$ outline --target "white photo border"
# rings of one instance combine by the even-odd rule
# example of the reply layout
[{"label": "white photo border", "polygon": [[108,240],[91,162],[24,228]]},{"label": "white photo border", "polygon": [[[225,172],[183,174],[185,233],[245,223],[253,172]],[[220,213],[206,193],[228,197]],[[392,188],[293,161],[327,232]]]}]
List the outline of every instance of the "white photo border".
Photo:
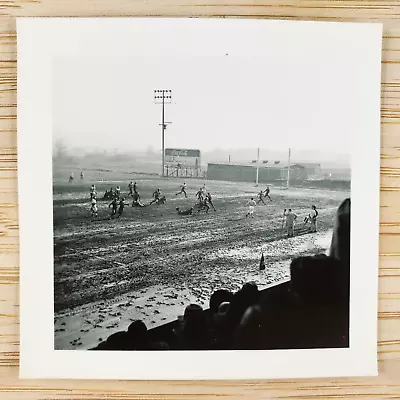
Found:
[{"label": "white photo border", "polygon": [[[18,161],[19,183],[20,262],[20,378],[30,378],[195,380],[226,379],[285,379],[319,377],[372,376],[377,374],[377,301],[379,244],[380,127],[380,92],[382,25],[366,23],[302,22],[230,19],[112,18],[18,18],[17,22],[18,46]],[[344,48],[359,49],[360,56],[359,74],[368,83],[354,111],[362,116],[347,145],[352,145],[352,168],[350,346],[346,349],[281,350],[267,351],[211,351],[115,352],[64,350],[54,350],[53,234],[52,163],[52,63],[56,57],[125,56],[128,51],[135,55],[169,54],[204,55],[229,51],[239,54],[256,55],[265,50],[259,44],[271,37],[282,45],[300,35],[305,42],[319,41],[322,46],[329,46],[329,40],[341,40]]]}]

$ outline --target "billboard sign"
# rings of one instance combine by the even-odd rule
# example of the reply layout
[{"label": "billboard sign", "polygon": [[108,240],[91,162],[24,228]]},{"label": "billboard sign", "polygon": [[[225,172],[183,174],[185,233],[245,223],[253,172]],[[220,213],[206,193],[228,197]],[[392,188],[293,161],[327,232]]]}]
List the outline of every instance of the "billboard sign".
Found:
[{"label": "billboard sign", "polygon": [[191,168],[200,168],[200,150],[194,149],[184,149],[167,148],[165,151],[165,164],[172,167]]},{"label": "billboard sign", "polygon": [[165,150],[165,156],[174,157],[189,157],[200,158],[200,150],[188,149],[176,149],[168,148],[166,149]]}]

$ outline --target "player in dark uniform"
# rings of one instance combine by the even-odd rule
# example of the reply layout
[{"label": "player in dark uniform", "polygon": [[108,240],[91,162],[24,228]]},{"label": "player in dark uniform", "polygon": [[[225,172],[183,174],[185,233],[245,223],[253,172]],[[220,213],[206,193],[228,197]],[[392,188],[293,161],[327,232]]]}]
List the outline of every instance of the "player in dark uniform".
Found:
[{"label": "player in dark uniform", "polygon": [[186,187],[186,183],[183,183],[183,185],[181,185],[181,188],[180,192],[179,192],[175,194],[176,196],[182,194],[182,192],[185,196],[185,198],[187,198]]},{"label": "player in dark uniform", "polygon": [[112,207],[110,219],[111,219],[116,215],[118,207],[118,203],[116,198],[115,197],[109,205],[109,208]]},{"label": "player in dark uniform", "polygon": [[140,202],[140,197],[139,193],[135,192],[134,192],[132,197],[133,197],[132,207],[145,207],[145,205]]},{"label": "player in dark uniform", "polygon": [[190,208],[186,210],[180,210],[180,209],[178,206],[176,209],[179,215],[192,215],[193,211],[193,208]]},{"label": "player in dark uniform", "polygon": [[117,218],[118,218],[122,215],[124,208],[127,204],[124,203],[125,198],[121,198],[121,199],[118,204],[118,214]]},{"label": "player in dark uniform", "polygon": [[160,189],[158,189],[154,192],[153,193],[153,199],[150,203],[150,205],[154,203],[157,203],[159,201],[161,193]]},{"label": "player in dark uniform", "polygon": [[272,200],[269,195],[270,191],[270,189],[268,186],[264,192],[264,197],[268,197],[271,202]]},{"label": "player in dark uniform", "polygon": [[266,204],[263,199],[263,193],[265,192],[261,191],[258,193],[258,200],[257,204],[259,204],[261,201],[264,205]]},{"label": "player in dark uniform", "polygon": [[134,193],[138,193],[137,190],[137,184],[138,183],[134,182],[133,189]]},{"label": "player in dark uniform", "polygon": [[131,180],[129,184],[128,183],[129,195],[132,196],[133,196],[133,183]]},{"label": "player in dark uniform", "polygon": [[195,196],[199,201],[201,203],[204,199],[204,193],[203,188],[200,188],[198,192],[197,192]]},{"label": "player in dark uniform", "polygon": [[215,207],[214,206],[212,201],[212,197],[210,193],[208,192],[205,199],[206,201],[206,203],[210,204],[214,211],[216,211]]}]

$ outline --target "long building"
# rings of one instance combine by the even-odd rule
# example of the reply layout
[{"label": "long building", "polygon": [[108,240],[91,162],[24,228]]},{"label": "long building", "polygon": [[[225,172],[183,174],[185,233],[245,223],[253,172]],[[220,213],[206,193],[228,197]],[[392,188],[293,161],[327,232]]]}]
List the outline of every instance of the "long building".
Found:
[{"label": "long building", "polygon": [[[230,164],[208,163],[207,172],[207,179],[214,180],[245,182],[256,182],[257,168],[255,164]],[[265,183],[273,181],[283,181],[287,179],[287,166],[276,164],[267,166],[261,164],[259,167],[259,183]],[[306,168],[299,164],[292,164],[290,167],[290,179],[293,180],[300,181],[307,180],[308,176]]]}]

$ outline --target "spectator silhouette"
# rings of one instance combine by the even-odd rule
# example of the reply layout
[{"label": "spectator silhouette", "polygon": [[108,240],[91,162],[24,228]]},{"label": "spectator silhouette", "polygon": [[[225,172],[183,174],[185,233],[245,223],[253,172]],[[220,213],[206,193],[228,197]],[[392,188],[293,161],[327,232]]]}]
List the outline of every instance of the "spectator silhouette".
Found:
[{"label": "spectator silhouette", "polygon": [[130,340],[130,344],[131,350],[151,350],[151,344],[149,339],[148,332],[147,328],[143,321],[139,320],[135,320],[129,325],[127,333],[128,333]]},{"label": "spectator silhouette", "polygon": [[262,339],[261,335],[262,315],[261,307],[258,305],[249,306],[243,315],[235,333],[234,348],[244,350],[260,349],[262,345],[261,341]]},{"label": "spectator silhouette", "polygon": [[245,284],[239,291],[235,293],[232,299],[231,304],[228,315],[229,322],[234,329],[239,323],[243,315],[247,308],[255,304],[259,301],[260,294],[257,286],[254,282],[250,282]]},{"label": "spectator silhouette", "polygon": [[108,337],[108,338],[106,342],[106,350],[126,350],[130,348],[130,339],[128,333],[124,331],[120,331],[115,333]]},{"label": "spectator silhouette", "polygon": [[175,329],[175,333],[177,337],[179,348],[183,350],[205,350],[210,348],[209,327],[207,319],[201,306],[196,304],[189,304],[185,310],[183,320],[183,325]]},{"label": "spectator silhouette", "polygon": [[231,302],[233,297],[233,293],[229,291],[224,289],[222,289],[214,291],[210,298],[209,307],[210,310],[212,314],[216,314],[221,304],[225,302]]},{"label": "spectator silhouette", "polygon": [[231,305],[230,302],[222,302],[219,306],[217,312],[213,314],[212,323],[214,336],[213,337],[213,348],[226,350],[229,349],[230,326],[228,322],[228,318],[229,310]]},{"label": "spectator silhouette", "polygon": [[350,227],[351,203],[351,199],[347,198],[339,207],[336,216],[335,224],[332,239],[330,251],[330,256],[341,261],[343,263],[349,266],[350,264],[350,238],[351,234]]}]

